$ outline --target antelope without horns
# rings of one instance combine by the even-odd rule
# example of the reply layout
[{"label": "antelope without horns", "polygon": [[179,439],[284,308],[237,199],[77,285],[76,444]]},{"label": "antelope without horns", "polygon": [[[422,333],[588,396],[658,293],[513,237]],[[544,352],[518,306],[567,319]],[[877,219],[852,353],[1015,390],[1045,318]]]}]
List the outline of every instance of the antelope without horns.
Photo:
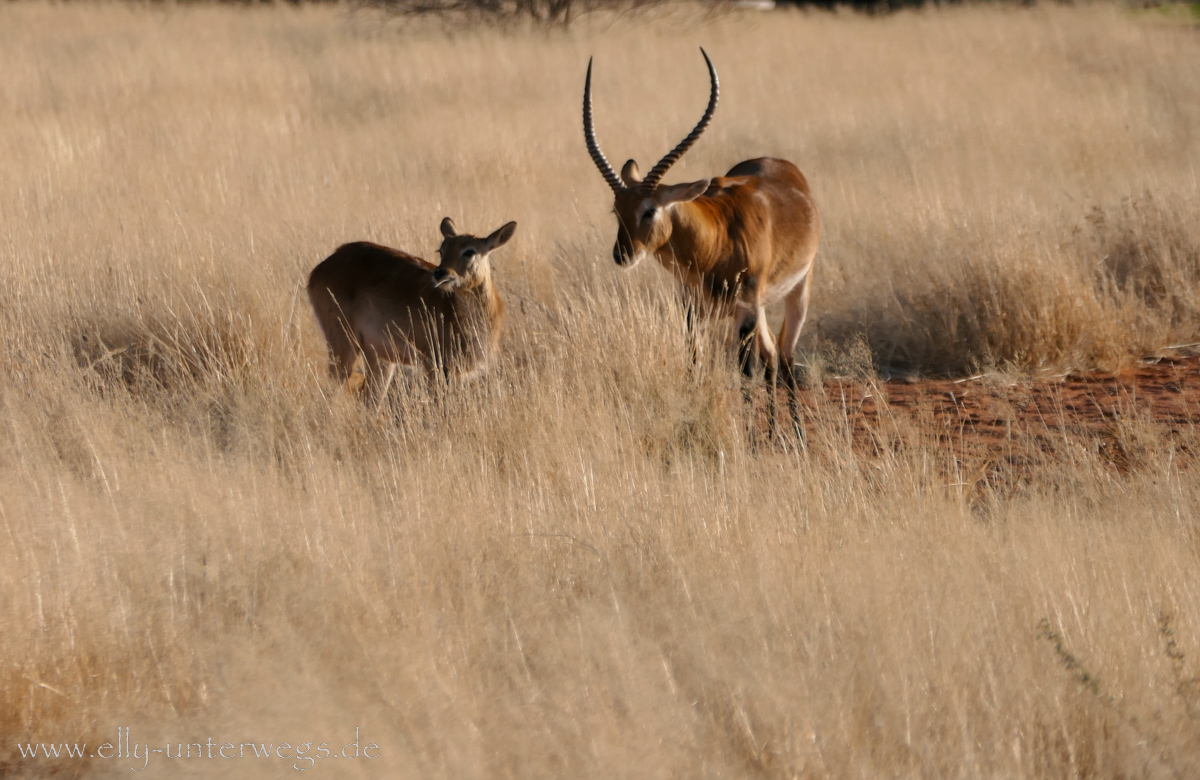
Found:
[{"label": "antelope without horns", "polygon": [[457,233],[449,216],[441,222],[440,264],[436,266],[402,251],[366,242],[346,243],[313,269],[306,289],[329,347],[331,373],[351,391],[377,390],[381,403],[398,364],[415,366],[430,374],[468,378],[484,371],[497,347],[505,309],[491,277],[490,252],[511,240],[517,224],[511,221],[485,237]]},{"label": "antelope without horns", "polygon": [[[626,162],[618,176],[599,147],[592,116],[590,59],[584,88],[583,125],[588,152],[613,193],[618,232],[612,255],[617,265],[630,267],[652,254],[683,284],[687,294],[690,329],[696,307],[719,316],[735,316],[740,334],[739,358],[744,374],[752,377],[754,353],[762,360],[769,401],[770,431],[775,434],[777,371],[781,358],[793,424],[800,430],[793,353],[808,310],[813,265],[819,242],[820,218],[806,179],[795,165],[785,160],[764,157],[737,163],[725,176],[671,185],[660,184],[665,173],[694,145],[713,118],[719,95],[719,80],[711,59],[701,48],[711,81],[710,99],[703,116],[686,138],[642,176],[634,159]],[[764,308],[781,299],[784,304],[784,320],[777,339],[768,329]]]}]

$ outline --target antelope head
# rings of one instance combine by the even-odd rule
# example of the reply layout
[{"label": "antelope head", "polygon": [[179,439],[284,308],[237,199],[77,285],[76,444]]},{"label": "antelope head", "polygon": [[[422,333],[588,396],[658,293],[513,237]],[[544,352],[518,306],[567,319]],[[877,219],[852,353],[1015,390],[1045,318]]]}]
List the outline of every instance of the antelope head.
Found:
[{"label": "antelope head", "polygon": [[461,288],[471,290],[491,279],[489,257],[490,252],[508,242],[515,232],[516,222],[509,222],[482,239],[469,234],[457,234],[452,220],[447,216],[441,223],[440,229],[444,238],[439,248],[440,264],[432,273],[434,287],[448,293]]},{"label": "antelope head", "polygon": [[711,180],[706,179],[687,183],[659,186],[662,177],[698,139],[712,119],[719,98],[719,81],[713,64],[707,53],[700,49],[708,67],[711,83],[710,99],[703,116],[688,136],[651,168],[643,179],[635,160],[628,160],[618,176],[601,150],[596,138],[592,115],[591,86],[591,59],[589,63],[584,92],[583,119],[585,140],[592,159],[614,193],[614,209],[618,222],[618,234],[613,250],[613,258],[618,265],[632,267],[649,254],[654,254],[670,241],[673,228],[670,213],[675,205],[696,199],[708,189]]}]

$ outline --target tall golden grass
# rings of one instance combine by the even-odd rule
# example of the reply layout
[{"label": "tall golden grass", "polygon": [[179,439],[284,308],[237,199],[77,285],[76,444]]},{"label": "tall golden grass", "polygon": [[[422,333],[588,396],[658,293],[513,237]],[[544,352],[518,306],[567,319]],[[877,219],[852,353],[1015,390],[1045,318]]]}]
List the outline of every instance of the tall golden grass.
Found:
[{"label": "tall golden grass", "polygon": [[[810,327],[800,346],[812,376],[855,359],[863,372],[1112,367],[1200,332],[1200,39],[1195,28],[1113,6],[951,9],[880,17],[782,12],[696,21],[683,9],[630,19],[589,19],[564,33],[403,28],[344,8],[12,3],[0,5],[0,431],[0,774],[123,775],[141,759],[22,760],[17,743],[114,742],[119,725],[141,743],[350,742],[357,727],[378,758],[313,762],[327,776],[450,777],[1189,777],[1200,769],[1200,493],[1189,461],[1197,431],[1162,439],[1132,411],[1121,424],[1145,446],[1134,472],[1118,476],[1087,441],[1064,436],[1055,461],[1032,480],[982,488],[932,430],[887,417],[880,455],[852,448],[840,405],[820,401],[804,451],[749,440],[731,355],[718,327],[697,369],[688,364],[681,314],[668,279],[649,266],[624,274],[611,263],[610,195],[583,148],[579,115],[584,63],[595,54],[598,135],[612,158],[660,156],[697,118],[707,91],[698,44],[714,55],[724,92],[714,125],[671,176],[698,179],[762,153],[792,158],[808,175],[826,221]],[[510,314],[499,366],[481,384],[441,389],[410,378],[377,416],[326,378],[324,346],[302,295],[306,272],[341,242],[366,238],[428,255],[446,214],[467,231],[520,222],[513,249],[494,262]],[[293,760],[175,759],[150,756],[151,776],[278,776]]]}]

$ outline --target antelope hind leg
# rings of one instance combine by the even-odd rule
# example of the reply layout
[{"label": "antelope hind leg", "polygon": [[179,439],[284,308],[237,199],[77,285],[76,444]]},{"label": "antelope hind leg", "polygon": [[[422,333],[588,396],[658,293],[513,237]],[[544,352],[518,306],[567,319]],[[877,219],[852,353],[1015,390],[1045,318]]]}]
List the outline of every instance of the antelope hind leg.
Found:
[{"label": "antelope hind leg", "polygon": [[779,360],[779,353],[775,344],[766,319],[764,306],[759,302],[756,311],[756,320],[755,338],[758,355],[764,363],[764,377],[768,401],[768,428],[769,436],[773,439],[777,437],[777,380]]},{"label": "antelope hind leg", "polygon": [[779,337],[778,344],[784,378],[788,391],[789,407],[793,425],[799,438],[804,438],[802,421],[799,414],[797,396],[797,382],[795,376],[795,348],[806,318],[810,298],[811,282],[811,269],[801,282],[786,296],[784,318]]}]

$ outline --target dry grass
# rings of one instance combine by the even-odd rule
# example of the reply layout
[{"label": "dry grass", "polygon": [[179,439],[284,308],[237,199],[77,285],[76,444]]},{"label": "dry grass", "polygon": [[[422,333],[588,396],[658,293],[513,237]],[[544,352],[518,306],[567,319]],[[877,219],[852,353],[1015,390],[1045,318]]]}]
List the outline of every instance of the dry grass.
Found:
[{"label": "dry grass", "polygon": [[[380,758],[317,763],[326,776],[797,777],[1185,777],[1200,772],[1198,483],[1175,444],[1125,422],[1141,453],[1134,472],[1120,477],[1091,450],[1064,441],[1060,460],[1028,489],[963,496],[955,456],[906,429],[907,447],[869,459],[854,452],[832,404],[811,425],[807,453],[750,446],[729,356],[718,349],[689,373],[678,306],[661,272],[613,267],[608,192],[584,151],[578,117],[584,64],[595,53],[598,133],[611,158],[660,155],[695,119],[706,95],[701,42],[720,68],[724,97],[714,125],[672,177],[701,177],[763,152],[793,158],[810,177],[827,222],[805,355],[930,372],[1116,364],[1200,332],[1200,38],[1195,29],[1103,6],[1022,10],[973,7],[879,18],[790,13],[719,20],[588,21],[563,34],[398,30],[344,9],[0,4],[0,340],[0,773],[124,774],[138,760],[21,762],[17,741],[101,743],[129,724],[137,741],[349,741],[357,724]],[[521,227],[496,271],[511,314],[500,368],[484,383],[439,394],[411,382],[376,419],[325,379],[323,346],[301,291],[306,271],[342,241],[365,238],[428,254],[443,215],[476,232],[515,218]],[[154,758],[154,777],[279,775],[290,761]]]}]

